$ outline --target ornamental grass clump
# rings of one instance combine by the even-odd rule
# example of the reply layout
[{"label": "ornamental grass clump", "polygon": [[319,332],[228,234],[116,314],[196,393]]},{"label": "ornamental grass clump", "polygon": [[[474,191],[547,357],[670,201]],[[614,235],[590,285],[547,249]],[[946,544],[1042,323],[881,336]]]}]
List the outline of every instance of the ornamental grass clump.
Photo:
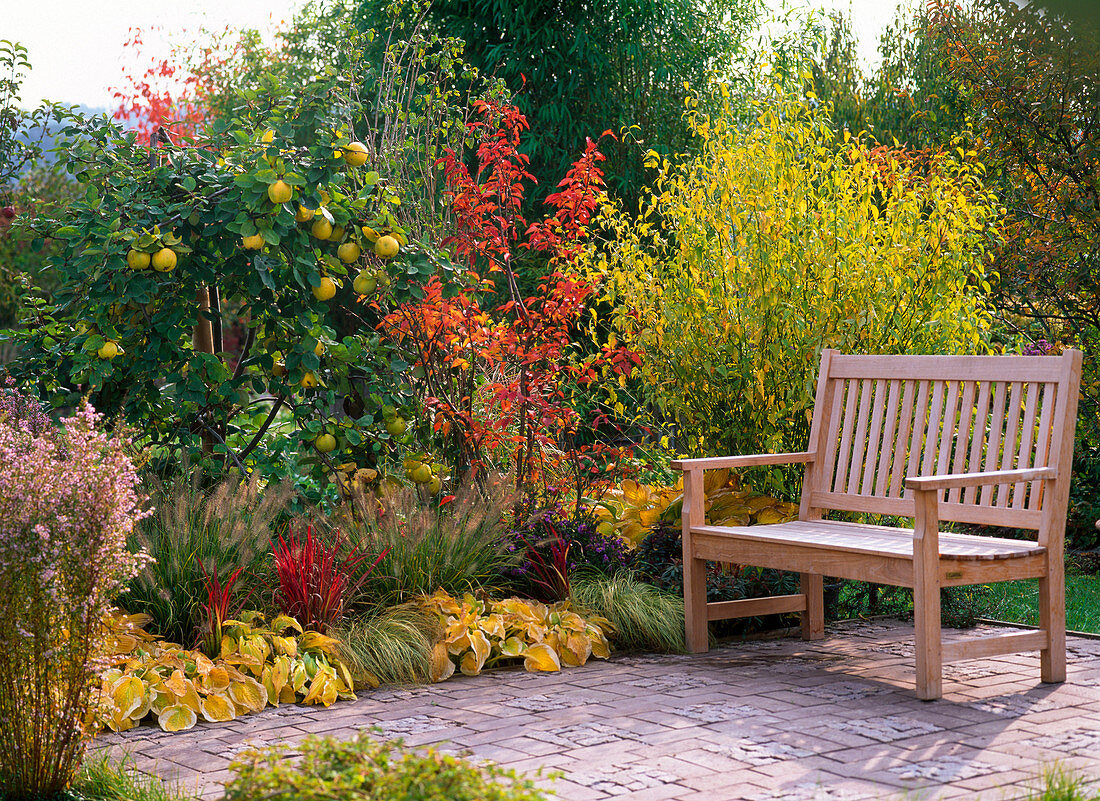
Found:
[{"label": "ornamental grass clump", "polygon": [[136,471],[121,439],[100,431],[101,419],[88,404],[56,428],[31,399],[10,387],[0,390],[0,643],[0,797],[7,799],[52,798],[66,789],[78,769],[84,752],[104,618],[116,594],[141,567],[144,556],[128,551],[127,542],[141,513]]},{"label": "ornamental grass clump", "polygon": [[239,589],[243,595],[270,587],[270,556],[275,524],[285,512],[294,490],[288,485],[272,483],[262,486],[257,472],[246,482],[232,476],[211,487],[204,487],[201,472],[184,473],[168,484],[151,479],[155,514],[142,522],[132,542],[154,558],[131,582],[120,604],[129,612],[151,615],[151,629],[170,641],[189,647],[208,630],[208,577],[214,577],[224,586],[236,571]]}]

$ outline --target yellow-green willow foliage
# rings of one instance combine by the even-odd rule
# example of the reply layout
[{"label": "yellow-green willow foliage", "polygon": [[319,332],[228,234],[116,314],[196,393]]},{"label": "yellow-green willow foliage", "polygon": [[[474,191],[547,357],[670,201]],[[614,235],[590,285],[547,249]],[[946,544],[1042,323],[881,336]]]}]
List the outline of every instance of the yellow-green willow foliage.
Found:
[{"label": "yellow-green willow foliage", "polygon": [[984,301],[986,252],[998,208],[982,181],[984,170],[973,153],[960,150],[920,154],[869,145],[866,139],[835,136],[824,114],[805,101],[776,97],[762,106],[754,125],[738,128],[727,104],[724,115],[708,119],[689,105],[687,114],[701,146],[698,155],[673,161],[651,160],[659,172],[636,217],[609,203],[600,213],[605,241],[586,255],[589,271],[601,281],[614,338],[640,350],[646,399],[680,426],[679,449],[700,453],[732,453],[805,448],[820,349],[832,347],[848,353],[962,353],[984,351],[990,316]]}]

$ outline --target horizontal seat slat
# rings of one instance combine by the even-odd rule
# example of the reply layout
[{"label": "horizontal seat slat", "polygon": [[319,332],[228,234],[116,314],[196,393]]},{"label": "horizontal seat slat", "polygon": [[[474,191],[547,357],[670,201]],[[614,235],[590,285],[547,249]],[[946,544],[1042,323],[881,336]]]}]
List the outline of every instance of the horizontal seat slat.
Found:
[{"label": "horizontal seat slat", "polygon": [[[864,554],[887,557],[913,559],[913,529],[897,528],[825,520],[795,521],[785,523],[744,527],[708,526],[693,526],[691,530],[693,534],[735,538],[743,540],[816,548],[826,551]],[[1009,559],[1041,553],[1046,549],[1034,542],[944,532],[939,536],[939,551],[941,558],[960,560],[990,560]]]}]

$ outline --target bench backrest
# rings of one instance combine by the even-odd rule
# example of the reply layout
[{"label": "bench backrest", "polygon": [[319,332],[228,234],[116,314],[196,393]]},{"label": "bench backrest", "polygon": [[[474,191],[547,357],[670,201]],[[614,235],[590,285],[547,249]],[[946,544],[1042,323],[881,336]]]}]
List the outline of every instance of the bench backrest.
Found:
[{"label": "bench backrest", "polygon": [[1056,529],[1060,538],[1068,496],[1081,360],[1080,351],[1068,351],[1061,356],[859,356],[825,350],[822,355],[809,448],[818,454],[807,472],[802,501],[802,517],[818,517],[825,509],[913,517],[912,492],[904,489],[905,477],[1051,466],[1059,471],[1057,480],[946,490],[940,500],[941,520],[1040,530],[1040,542]]}]

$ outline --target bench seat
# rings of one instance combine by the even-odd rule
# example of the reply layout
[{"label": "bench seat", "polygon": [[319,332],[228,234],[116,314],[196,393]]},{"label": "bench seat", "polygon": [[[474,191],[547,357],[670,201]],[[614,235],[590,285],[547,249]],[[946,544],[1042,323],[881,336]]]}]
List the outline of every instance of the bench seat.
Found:
[{"label": "bench seat", "polygon": [[[913,559],[913,529],[822,520],[795,521],[791,522],[747,527],[705,526],[691,528],[692,535],[715,535],[724,539],[733,538],[760,543],[778,543],[810,547],[823,551],[831,551],[908,559]],[[953,533],[941,532],[939,536],[939,554],[941,559],[966,560],[994,560],[1018,558],[1043,554],[1046,549],[1035,542]],[[697,540],[701,547],[700,556],[705,550],[704,540]]]}]

